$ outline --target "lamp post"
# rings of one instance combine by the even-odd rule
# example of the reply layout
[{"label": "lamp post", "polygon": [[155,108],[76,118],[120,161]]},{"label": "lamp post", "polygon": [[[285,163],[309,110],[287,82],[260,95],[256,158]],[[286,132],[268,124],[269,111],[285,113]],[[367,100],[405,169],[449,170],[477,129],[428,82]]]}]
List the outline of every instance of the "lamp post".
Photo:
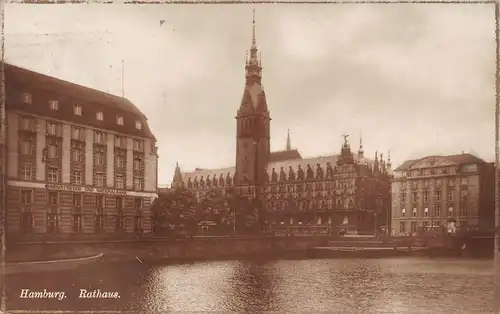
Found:
[{"label": "lamp post", "polygon": [[232,194],[233,200],[233,237],[237,236],[236,235],[236,194],[234,190],[233,191],[233,196]]}]

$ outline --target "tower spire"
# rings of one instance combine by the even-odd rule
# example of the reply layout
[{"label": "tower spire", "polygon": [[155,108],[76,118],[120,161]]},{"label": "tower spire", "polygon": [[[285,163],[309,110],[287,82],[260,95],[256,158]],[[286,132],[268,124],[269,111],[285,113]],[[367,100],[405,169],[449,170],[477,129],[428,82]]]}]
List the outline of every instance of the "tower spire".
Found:
[{"label": "tower spire", "polygon": [[261,69],[262,71],[261,63],[259,59],[258,51],[256,42],[255,19],[255,9],[253,9],[252,28],[252,41],[250,49],[250,55],[247,60],[245,68],[246,72],[246,85],[250,85],[254,83],[261,84],[261,76],[262,78]]},{"label": "tower spire", "polygon": [[286,150],[291,150],[291,142],[290,133],[290,129],[288,129],[287,138],[286,146]]},{"label": "tower spire", "polygon": [[364,153],[363,146],[362,138],[362,134],[360,134],[360,142],[359,146],[358,155],[359,157],[363,157]]},{"label": "tower spire", "polygon": [[252,48],[255,48],[256,50],[256,44],[255,27],[255,9],[253,9],[253,13],[252,28],[253,26],[252,33]]}]

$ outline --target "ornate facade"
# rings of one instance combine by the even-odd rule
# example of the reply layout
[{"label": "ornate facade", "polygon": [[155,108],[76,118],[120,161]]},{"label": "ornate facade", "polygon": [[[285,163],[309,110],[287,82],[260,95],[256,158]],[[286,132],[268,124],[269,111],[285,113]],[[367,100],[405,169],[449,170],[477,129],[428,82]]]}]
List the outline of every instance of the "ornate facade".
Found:
[{"label": "ornate facade", "polygon": [[172,186],[184,186],[193,191],[198,198],[203,198],[210,190],[219,190],[224,193],[228,188],[258,200],[260,205],[264,209],[266,225],[279,234],[327,234],[343,230],[355,233],[371,233],[389,224],[390,202],[390,183],[391,171],[390,156],[386,163],[380,154],[380,160],[376,152],[374,161],[364,157],[362,142],[357,153],[352,152],[346,136],[340,154],[313,158],[303,158],[297,149],[292,149],[289,132],[285,151],[270,152],[270,124],[271,120],[265,92],[261,83],[262,77],[262,68],[256,45],[254,19],[252,42],[249,56],[245,65],[246,81],[241,102],[236,117],[237,131],[235,167],[219,169],[197,169],[192,172],[181,172],[180,166],[176,167]]},{"label": "ornate facade", "polygon": [[157,183],[157,164],[156,141],[148,126],[146,117],[127,99],[104,93],[11,65],[5,63],[7,118],[8,187],[7,196],[7,230],[9,239],[22,238],[35,238],[41,234],[58,238],[91,237],[95,235],[125,235],[151,231],[149,206],[156,195]]},{"label": "ornate facade", "polygon": [[462,154],[446,156],[429,156],[416,160],[408,160],[394,170],[395,174],[392,184],[392,214],[393,236],[412,235],[420,231],[427,231],[444,229],[450,232],[455,232],[461,230],[492,230],[494,226],[494,202],[495,170],[494,165],[470,154]]}]

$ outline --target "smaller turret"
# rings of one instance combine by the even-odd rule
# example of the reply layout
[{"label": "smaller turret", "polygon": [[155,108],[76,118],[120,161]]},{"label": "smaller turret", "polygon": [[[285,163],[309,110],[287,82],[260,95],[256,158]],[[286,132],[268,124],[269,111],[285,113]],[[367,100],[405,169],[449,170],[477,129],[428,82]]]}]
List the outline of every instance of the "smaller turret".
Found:
[{"label": "smaller turret", "polygon": [[286,145],[286,149],[287,151],[291,150],[291,142],[290,133],[290,129],[288,129],[287,138]]},{"label": "smaller turret", "polygon": [[173,179],[172,181],[171,188],[183,188],[184,186],[184,184],[180,168],[178,163],[177,161],[176,166]]},{"label": "smaller turret", "polygon": [[360,133],[360,141],[358,153],[358,157],[361,158],[364,156],[363,144],[362,140],[362,136]]}]

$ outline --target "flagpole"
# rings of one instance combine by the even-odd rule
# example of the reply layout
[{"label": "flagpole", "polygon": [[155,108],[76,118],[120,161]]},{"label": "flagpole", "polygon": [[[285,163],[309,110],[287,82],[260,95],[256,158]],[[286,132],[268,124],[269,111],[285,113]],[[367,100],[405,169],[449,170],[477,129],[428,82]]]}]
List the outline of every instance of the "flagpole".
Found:
[{"label": "flagpole", "polygon": [[124,60],[122,59],[121,63],[122,73],[121,77],[122,93],[122,98],[124,98]]}]

